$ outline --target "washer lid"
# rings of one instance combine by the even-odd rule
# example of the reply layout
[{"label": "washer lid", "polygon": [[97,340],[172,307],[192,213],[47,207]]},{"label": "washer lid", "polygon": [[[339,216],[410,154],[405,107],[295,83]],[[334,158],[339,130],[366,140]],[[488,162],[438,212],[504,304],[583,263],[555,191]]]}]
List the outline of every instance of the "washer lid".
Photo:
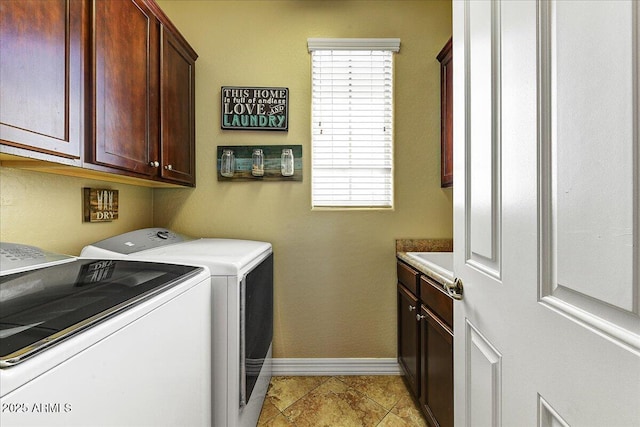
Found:
[{"label": "washer lid", "polygon": [[130,261],[83,259],[68,263],[0,277],[0,368],[11,366],[67,338],[131,307],[197,274],[202,268],[189,266]]}]

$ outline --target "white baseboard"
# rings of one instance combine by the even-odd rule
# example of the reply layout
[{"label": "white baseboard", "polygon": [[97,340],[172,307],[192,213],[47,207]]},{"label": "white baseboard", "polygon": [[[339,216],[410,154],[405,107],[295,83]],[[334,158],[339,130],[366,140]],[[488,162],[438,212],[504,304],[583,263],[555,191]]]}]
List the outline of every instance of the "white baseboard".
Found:
[{"label": "white baseboard", "polygon": [[400,367],[396,358],[274,358],[272,361],[272,374],[275,376],[320,376],[343,375],[401,375]]}]

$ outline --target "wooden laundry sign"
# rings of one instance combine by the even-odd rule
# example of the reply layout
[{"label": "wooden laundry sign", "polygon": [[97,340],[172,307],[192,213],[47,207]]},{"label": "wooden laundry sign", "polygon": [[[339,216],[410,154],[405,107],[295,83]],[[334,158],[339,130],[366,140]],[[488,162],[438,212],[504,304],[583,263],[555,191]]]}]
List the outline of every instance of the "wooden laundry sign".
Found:
[{"label": "wooden laundry sign", "polygon": [[288,131],[288,88],[270,87],[242,87],[222,86],[221,91],[221,129],[250,130],[273,130]]},{"label": "wooden laundry sign", "polygon": [[83,200],[84,222],[106,222],[116,220],[118,219],[118,190],[105,189],[83,188]]}]

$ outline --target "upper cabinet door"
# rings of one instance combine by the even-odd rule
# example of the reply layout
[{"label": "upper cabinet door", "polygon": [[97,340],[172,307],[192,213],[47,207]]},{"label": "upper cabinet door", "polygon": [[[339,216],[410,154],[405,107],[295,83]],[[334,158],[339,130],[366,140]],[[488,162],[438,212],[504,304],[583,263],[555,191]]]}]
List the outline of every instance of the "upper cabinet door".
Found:
[{"label": "upper cabinet door", "polygon": [[441,187],[451,187],[453,184],[453,72],[452,49],[452,39],[450,38],[438,55],[437,58],[441,65]]},{"label": "upper cabinet door", "polygon": [[23,1],[0,1],[0,138],[4,144],[75,159],[79,158],[81,144],[83,140],[83,50],[82,27],[83,1],[77,0],[21,0]]},{"label": "upper cabinet door", "polygon": [[141,0],[125,0],[119,1],[93,0],[93,64],[94,82],[93,86],[94,104],[94,143],[89,145],[89,162],[126,170],[140,174],[155,175],[158,159],[158,50],[159,24],[149,7]]},{"label": "upper cabinet door", "polygon": [[160,105],[161,113],[161,178],[189,185],[195,185],[195,120],[194,116],[195,108],[195,63],[197,56],[193,50],[177,36],[162,24],[161,29],[160,89],[161,97]]}]

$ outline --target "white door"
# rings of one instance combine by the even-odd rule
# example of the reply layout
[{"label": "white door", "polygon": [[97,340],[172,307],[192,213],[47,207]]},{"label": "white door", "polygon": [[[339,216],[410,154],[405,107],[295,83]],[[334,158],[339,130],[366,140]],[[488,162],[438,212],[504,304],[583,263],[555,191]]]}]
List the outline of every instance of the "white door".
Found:
[{"label": "white door", "polygon": [[640,7],[637,1],[524,1],[453,0],[454,81],[454,224],[455,272],[464,284],[464,299],[455,302],[455,424],[461,426],[640,426],[640,213],[639,91]]}]

